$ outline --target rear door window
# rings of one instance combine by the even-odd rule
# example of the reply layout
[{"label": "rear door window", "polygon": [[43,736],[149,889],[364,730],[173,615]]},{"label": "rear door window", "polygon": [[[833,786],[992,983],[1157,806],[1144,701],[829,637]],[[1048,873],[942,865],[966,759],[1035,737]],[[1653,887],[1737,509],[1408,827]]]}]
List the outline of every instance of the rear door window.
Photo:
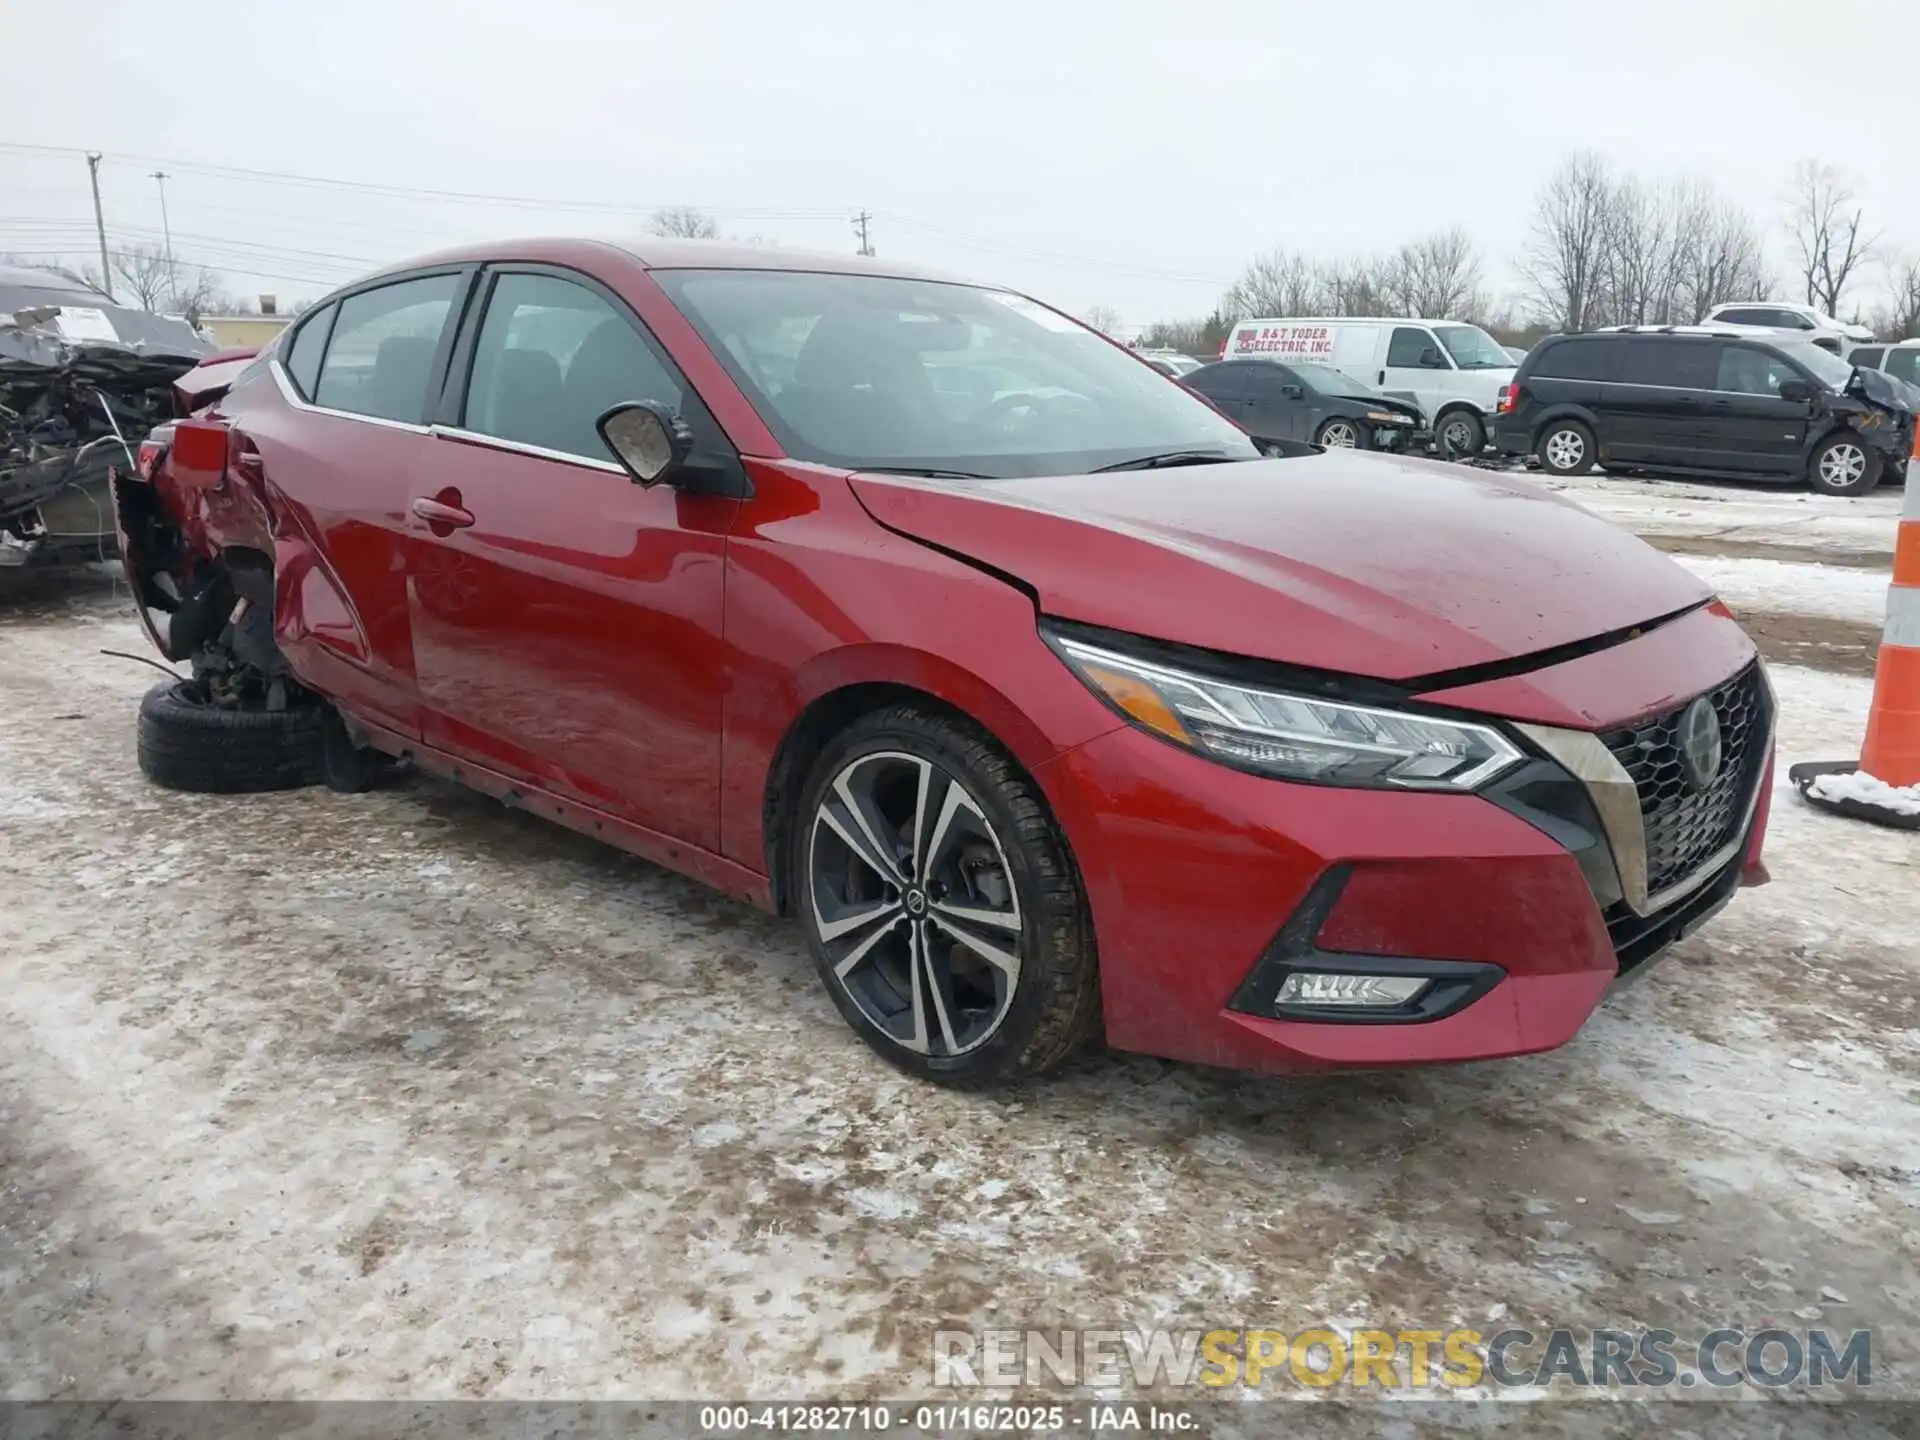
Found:
[{"label": "rear door window", "polygon": [[336,313],[336,307],[329,306],[303,320],[294,335],[287,353],[285,368],[294,386],[302,397],[312,401],[314,397],[323,353]]},{"label": "rear door window", "polygon": [[1850,363],[1858,367],[1879,368],[1886,352],[1885,347],[1872,346],[1868,347],[1857,347],[1846,357]]},{"label": "rear door window", "polygon": [[1624,352],[1616,380],[1626,383],[1680,389],[1712,390],[1716,388],[1721,346],[1717,343],[1693,341],[1689,339],[1647,336],[1629,339],[1621,344]]},{"label": "rear door window", "polygon": [[1765,317],[1771,312],[1748,308],[1737,308],[1720,311],[1715,318],[1719,323],[1764,326],[1770,326],[1773,322]]},{"label": "rear door window", "polygon": [[1615,363],[1622,349],[1622,342],[1597,339],[1570,339],[1558,343],[1541,352],[1531,368],[1529,377],[1594,381],[1606,381],[1614,378]]},{"label": "rear door window", "polygon": [[315,404],[364,416],[418,424],[423,418],[441,335],[463,279],[459,274],[446,274],[398,282],[355,294],[340,302],[314,392]]}]

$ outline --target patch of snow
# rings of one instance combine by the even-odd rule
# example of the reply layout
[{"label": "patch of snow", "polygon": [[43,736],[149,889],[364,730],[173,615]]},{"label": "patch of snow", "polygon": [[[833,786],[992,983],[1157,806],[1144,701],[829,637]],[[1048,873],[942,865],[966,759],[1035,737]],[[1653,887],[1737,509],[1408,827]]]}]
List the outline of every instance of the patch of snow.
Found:
[{"label": "patch of snow", "polygon": [[1832,801],[1851,800],[1903,816],[1920,815],[1920,785],[1894,787],[1863,771],[1857,771],[1817,776],[1809,787],[1810,794]]},{"label": "patch of snow", "polygon": [[1737,614],[1751,610],[1840,620],[1878,626],[1884,618],[1889,575],[1876,570],[1755,558],[1677,554],[1669,557],[1710,584]]}]

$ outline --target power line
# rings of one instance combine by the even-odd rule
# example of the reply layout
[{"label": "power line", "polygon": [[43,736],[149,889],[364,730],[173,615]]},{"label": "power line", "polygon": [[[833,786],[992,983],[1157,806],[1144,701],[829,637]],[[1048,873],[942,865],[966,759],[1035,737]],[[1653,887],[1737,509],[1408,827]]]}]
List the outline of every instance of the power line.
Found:
[{"label": "power line", "polygon": [[[165,166],[172,170],[215,179],[341,190],[401,200],[484,205],[554,211],[640,216],[660,207],[646,204],[470,192],[268,170],[130,153],[116,158]],[[870,225],[880,217],[907,230],[936,237],[973,250],[1131,278],[1226,287],[1234,278],[1060,253],[976,235],[890,212],[878,216],[864,209],[853,220],[863,255],[872,255]],[[723,219],[818,220],[846,214],[835,207],[750,207],[694,206]],[[77,148],[0,141],[0,152],[70,156],[90,153]]]},{"label": "power line", "polygon": [[[117,158],[172,167],[176,171],[255,182],[342,189],[406,198],[515,207],[643,215],[662,207],[652,204],[578,200],[459,191],[230,166],[129,152]],[[844,212],[836,207],[755,207],[697,206],[708,213],[733,219],[832,218]],[[0,142],[0,149],[20,153],[83,154],[78,148]]]}]

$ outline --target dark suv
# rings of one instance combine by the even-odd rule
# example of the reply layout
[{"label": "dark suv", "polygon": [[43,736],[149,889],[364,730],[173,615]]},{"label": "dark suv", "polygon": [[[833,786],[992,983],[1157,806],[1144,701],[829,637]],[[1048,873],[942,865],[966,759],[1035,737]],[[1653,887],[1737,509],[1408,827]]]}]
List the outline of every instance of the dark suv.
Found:
[{"label": "dark suv", "polygon": [[1871,491],[1891,466],[1897,476],[1913,448],[1913,394],[1874,371],[1860,371],[1808,341],[1750,330],[1670,327],[1551,336],[1532,349],[1499,399],[1493,441],[1505,455],[1533,455],[1553,475],[1581,475],[1598,463],[1613,471],[1641,469],[1804,482],[1825,494],[1850,495]]}]

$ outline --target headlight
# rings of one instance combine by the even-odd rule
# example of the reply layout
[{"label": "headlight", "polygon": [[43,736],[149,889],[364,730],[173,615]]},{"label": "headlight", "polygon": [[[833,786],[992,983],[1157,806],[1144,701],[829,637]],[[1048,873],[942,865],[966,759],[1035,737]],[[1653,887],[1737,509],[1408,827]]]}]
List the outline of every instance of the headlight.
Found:
[{"label": "headlight", "polygon": [[1483,725],[1243,686],[1141,660],[1056,634],[1048,637],[1055,650],[1092,690],[1137,724],[1173,742],[1235,766],[1283,778],[1344,786],[1471,791],[1522,761],[1523,753],[1497,730]]},{"label": "headlight", "polygon": [[1364,417],[1367,421],[1378,424],[1401,425],[1412,423],[1406,416],[1389,412],[1374,411],[1365,413]]}]

